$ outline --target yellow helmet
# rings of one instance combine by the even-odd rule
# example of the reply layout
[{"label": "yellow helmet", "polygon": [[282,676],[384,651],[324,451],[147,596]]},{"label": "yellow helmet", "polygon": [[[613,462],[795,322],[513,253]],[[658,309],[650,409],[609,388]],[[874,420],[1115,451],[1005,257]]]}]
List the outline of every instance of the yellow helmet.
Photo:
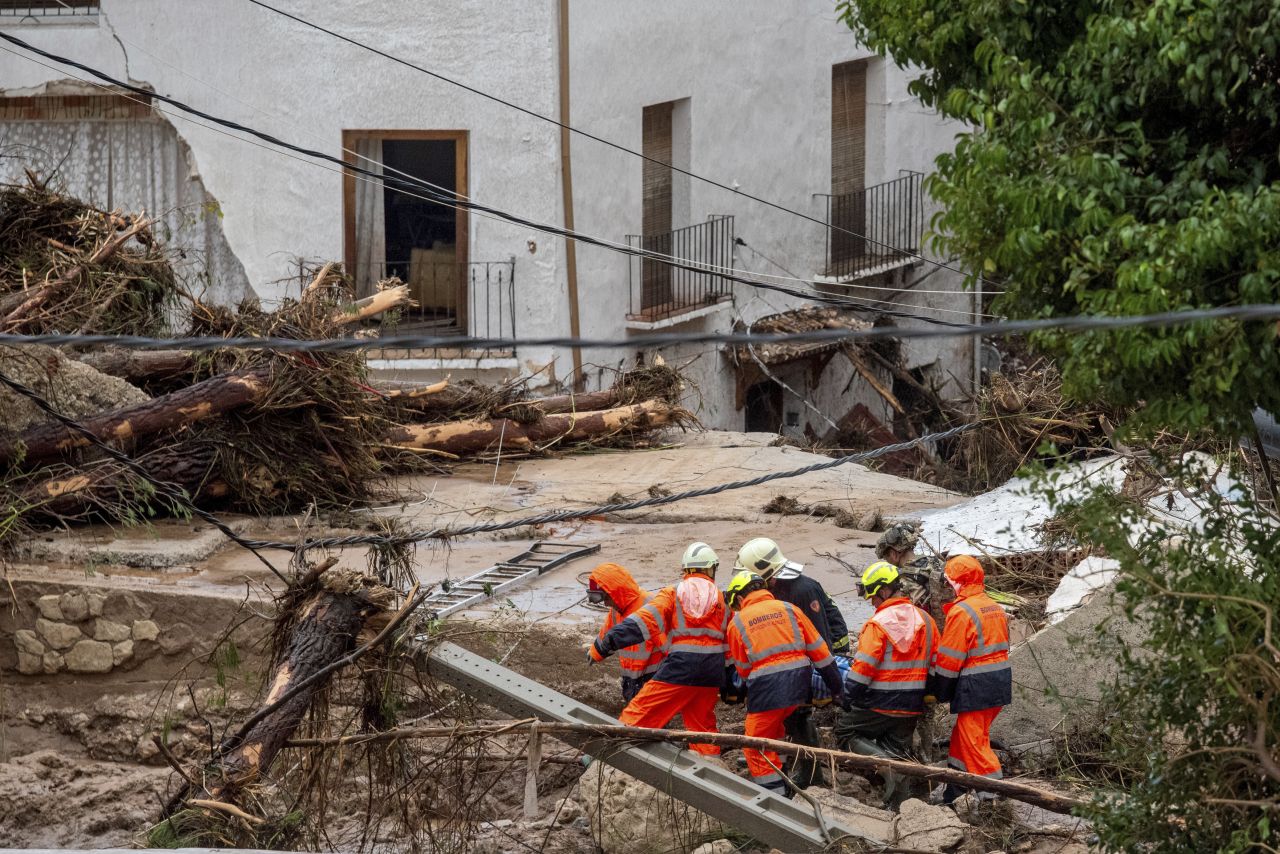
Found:
[{"label": "yellow helmet", "polygon": [[865,570],[857,587],[859,594],[866,599],[871,599],[883,586],[896,584],[900,574],[898,568],[886,561],[877,561],[869,566]]},{"label": "yellow helmet", "polygon": [[732,578],[726,589],[726,602],[731,609],[741,607],[740,598],[755,590],[766,588],[766,582],[759,574],[746,570],[737,572]]}]

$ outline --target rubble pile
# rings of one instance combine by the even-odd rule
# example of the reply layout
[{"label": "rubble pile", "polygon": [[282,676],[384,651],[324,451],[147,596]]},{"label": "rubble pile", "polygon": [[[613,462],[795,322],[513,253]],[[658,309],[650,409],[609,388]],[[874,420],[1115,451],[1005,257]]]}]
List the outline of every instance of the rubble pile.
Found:
[{"label": "rubble pile", "polygon": [[[19,510],[0,525],[0,545],[24,531],[88,518],[127,521],[187,513],[182,503],[158,494],[153,480],[174,484],[200,504],[260,514],[288,513],[307,506],[338,510],[375,499],[390,474],[501,454],[504,458],[587,446],[635,444],[660,427],[695,423],[692,415],[676,404],[684,386],[678,373],[664,364],[622,374],[613,388],[598,393],[530,399],[522,382],[491,388],[475,384],[382,385],[371,380],[360,351],[283,353],[231,348],[200,351],[76,351],[22,346],[0,348],[0,372],[33,390],[59,413],[85,425],[97,440],[45,413],[15,388],[0,390],[0,499]],[[0,188],[0,327],[9,332],[117,333],[156,336],[167,330],[204,337],[313,340],[377,334],[361,325],[408,302],[408,289],[395,279],[381,283],[373,295],[355,301],[353,283],[337,264],[301,270],[298,296],[269,311],[250,299],[233,310],[205,304],[182,288],[145,217],[96,210],[31,179],[30,186]],[[99,441],[126,453],[143,466],[148,478],[103,454]]]}]

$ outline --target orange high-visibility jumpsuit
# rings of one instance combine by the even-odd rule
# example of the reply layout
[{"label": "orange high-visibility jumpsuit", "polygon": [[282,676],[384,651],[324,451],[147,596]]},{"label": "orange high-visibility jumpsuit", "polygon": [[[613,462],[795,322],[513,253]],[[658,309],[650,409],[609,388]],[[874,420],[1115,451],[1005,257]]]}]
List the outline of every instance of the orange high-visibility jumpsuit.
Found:
[{"label": "orange high-visibility jumpsuit", "polygon": [[[809,702],[812,686],[812,668],[818,668],[834,698],[838,701],[842,690],[838,670],[825,642],[806,616],[788,603],[778,601],[766,590],[757,590],[745,596],[728,629],[729,656],[747,687],[747,711],[745,730],[747,736],[781,739],[785,736],[784,720],[800,705]],[[775,752],[744,748],[743,752],[754,781],[765,788],[783,792],[786,784],[780,772],[780,756]]]},{"label": "orange high-visibility jumpsuit", "polygon": [[[950,745],[949,765],[960,770],[993,778],[1003,777],[999,761],[990,744],[990,728],[1001,708],[1012,702],[1012,675],[1009,660],[1009,633],[1007,617],[1003,608],[985,593],[983,568],[974,557],[960,556],[947,561],[945,574],[957,591],[957,598],[949,608],[936,661],[933,692],[940,701],[948,701],[957,718]],[[959,792],[949,787],[948,798]]]},{"label": "orange high-visibility jumpsuit", "polygon": [[[626,725],[664,729],[677,714],[681,714],[687,731],[717,732],[715,707],[724,677],[726,609],[723,599],[710,576],[700,572],[688,572],[678,585],[662,589],[647,603],[620,622],[594,643],[594,653],[604,657],[619,649],[640,644],[660,635],[666,636],[666,655],[655,674],[628,704],[618,718]],[[689,748],[705,755],[719,755],[719,746],[692,743]]]},{"label": "orange high-visibility jumpsuit", "polygon": [[[652,597],[642,590],[627,570],[615,563],[604,563],[594,568],[590,577],[609,597],[613,604],[596,640],[602,640],[614,626],[644,606]],[[617,650],[619,663],[624,672],[622,679],[623,703],[629,702],[658,669],[665,655],[665,635],[657,634],[638,644]],[[593,643],[591,650],[593,658],[598,661],[604,659]]]},{"label": "orange high-visibility jumpsuit", "polygon": [[846,679],[845,690],[850,705],[871,710],[879,714],[898,717],[914,717],[923,714],[927,682],[940,641],[940,633],[931,615],[914,605],[907,596],[898,596],[881,603],[874,614],[863,626],[859,634],[857,651]]}]

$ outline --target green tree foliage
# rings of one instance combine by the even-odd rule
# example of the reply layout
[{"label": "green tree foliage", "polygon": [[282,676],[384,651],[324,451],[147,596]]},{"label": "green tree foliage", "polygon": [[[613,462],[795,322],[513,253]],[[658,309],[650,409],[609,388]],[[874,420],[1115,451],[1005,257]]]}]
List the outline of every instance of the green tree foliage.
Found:
[{"label": "green tree foliage", "polygon": [[[1205,467],[1203,458],[1192,456],[1185,465],[1175,466],[1170,488],[1146,503],[1111,490],[1096,490],[1074,506],[1060,508],[1087,541],[1101,544],[1125,568],[1116,590],[1130,617],[1136,616],[1147,632],[1142,648],[1098,649],[1090,654],[1119,656],[1122,666],[1107,702],[1113,759],[1131,772],[1133,787],[1122,793],[1100,793],[1090,814],[1102,842],[1109,850],[1150,852],[1275,851],[1278,846],[1273,826],[1280,803],[1280,635],[1280,531],[1274,518],[1249,497],[1249,492]],[[1051,478],[1046,484],[1050,495],[1063,495]],[[1201,531],[1184,520],[1204,520]]]},{"label": "green tree foliage", "polygon": [[[837,7],[863,42],[904,65],[924,69],[912,88],[928,104],[977,128],[940,159],[928,189],[946,208],[934,222],[937,245],[1006,290],[996,307],[1014,317],[1134,314],[1280,300],[1280,5],[1272,0],[1054,0],[844,0]],[[1036,342],[1058,358],[1069,394],[1125,406],[1145,404],[1138,420],[1151,424],[1240,431],[1255,404],[1280,412],[1280,360],[1273,323],[1206,322],[1176,329],[1042,335]]]}]

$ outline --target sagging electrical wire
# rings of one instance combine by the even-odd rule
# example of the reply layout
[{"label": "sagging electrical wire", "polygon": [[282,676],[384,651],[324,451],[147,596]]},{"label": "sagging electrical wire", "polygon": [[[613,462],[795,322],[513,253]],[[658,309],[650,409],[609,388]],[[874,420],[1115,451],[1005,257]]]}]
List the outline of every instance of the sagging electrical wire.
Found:
[{"label": "sagging electrical wire", "polygon": [[621,144],[582,130],[449,77],[285,11],[260,0],[249,0],[252,4],[401,65],[505,106],[583,137],[707,184],[835,231],[905,254],[920,261],[967,276],[966,271],[874,239],[744,191],[651,157]]},{"label": "sagging electrical wire", "polygon": [[[148,99],[157,100],[226,128],[251,135],[274,146],[335,165],[340,169],[381,182],[386,189],[457,210],[466,210],[490,216],[546,234],[576,241],[694,273],[707,275],[710,265],[698,263],[687,263],[683,260],[644,249],[620,244],[557,226],[542,223],[461,197],[455,192],[435,187],[417,177],[410,181],[361,167],[324,152],[299,146],[237,122],[215,116],[172,98],[118,79],[77,61],[38,48],[8,33],[0,31],[0,38],[47,59],[78,69],[113,85]],[[730,272],[717,273],[720,278],[751,287],[774,291],[808,301],[875,312],[888,316],[947,326],[963,325],[914,313],[882,308],[846,297],[799,291],[785,286],[748,279]],[[428,195],[423,195],[417,190],[425,190]]]}]

